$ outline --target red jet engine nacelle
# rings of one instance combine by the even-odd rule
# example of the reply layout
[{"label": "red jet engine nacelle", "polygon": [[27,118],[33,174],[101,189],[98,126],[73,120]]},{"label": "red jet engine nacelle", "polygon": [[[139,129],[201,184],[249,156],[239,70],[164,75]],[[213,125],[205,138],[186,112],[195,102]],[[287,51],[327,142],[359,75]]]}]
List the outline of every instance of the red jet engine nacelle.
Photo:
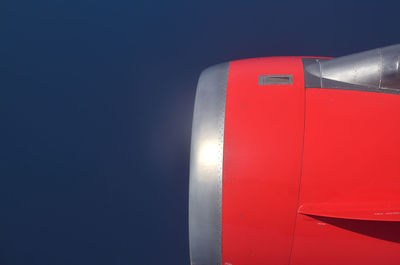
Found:
[{"label": "red jet engine nacelle", "polygon": [[239,60],[213,66],[202,72],[198,84],[194,112],[191,152],[189,210],[190,257],[192,265],[241,265],[260,264],[283,265],[336,265],[340,264],[365,265],[400,265],[400,44],[338,58],[302,57],[276,57]]}]

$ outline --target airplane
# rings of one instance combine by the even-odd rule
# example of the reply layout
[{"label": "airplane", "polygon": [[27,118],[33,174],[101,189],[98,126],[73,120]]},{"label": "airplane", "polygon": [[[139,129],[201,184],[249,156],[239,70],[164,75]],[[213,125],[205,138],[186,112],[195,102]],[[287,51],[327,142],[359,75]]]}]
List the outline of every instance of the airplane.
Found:
[{"label": "airplane", "polygon": [[363,265],[400,265],[400,44],[335,58],[327,57],[270,57],[236,60],[209,67],[201,73],[197,87],[193,118],[190,166],[189,203],[189,240],[191,265],[247,265],[251,264],[290,265],[336,265],[340,264]]}]

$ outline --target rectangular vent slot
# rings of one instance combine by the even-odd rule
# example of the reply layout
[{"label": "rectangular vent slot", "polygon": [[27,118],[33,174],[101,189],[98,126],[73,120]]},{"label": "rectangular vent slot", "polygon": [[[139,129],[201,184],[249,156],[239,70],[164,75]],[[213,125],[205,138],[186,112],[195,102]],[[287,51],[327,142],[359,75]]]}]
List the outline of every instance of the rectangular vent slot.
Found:
[{"label": "rectangular vent slot", "polygon": [[259,84],[262,85],[272,85],[289,84],[293,84],[293,76],[291,75],[261,75],[259,79]]}]

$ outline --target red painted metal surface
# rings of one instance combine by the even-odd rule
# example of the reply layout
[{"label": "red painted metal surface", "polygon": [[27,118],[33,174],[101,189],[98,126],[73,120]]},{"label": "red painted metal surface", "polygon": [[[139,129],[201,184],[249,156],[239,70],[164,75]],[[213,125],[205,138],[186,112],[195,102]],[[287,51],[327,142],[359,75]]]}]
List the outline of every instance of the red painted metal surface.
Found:
[{"label": "red painted metal surface", "polygon": [[[241,265],[256,264],[288,265],[289,261],[297,211],[298,196],[302,157],[304,121],[304,77],[302,61],[300,57],[281,57],[279,58],[263,58],[244,60],[231,62],[228,82],[225,125],[223,181],[222,242],[223,256],[223,264]],[[288,85],[259,85],[259,75],[293,75],[294,84]]]},{"label": "red painted metal surface", "polygon": [[371,221],[400,221],[400,210],[399,208],[400,202],[393,201],[384,203],[376,201],[374,202],[349,202],[335,203],[305,203],[300,206],[298,212],[302,214],[314,216],[338,218],[345,219],[349,219]]},{"label": "red painted metal surface", "polygon": [[297,218],[294,243],[291,261],[292,265],[335,264],[400,264],[400,224],[398,215],[400,211],[400,136],[400,96],[396,95],[358,91],[327,89],[306,89],[306,119],[303,168],[300,197],[300,211],[315,215],[311,216],[299,214]]},{"label": "red painted metal surface", "polygon": [[[305,89],[302,60],[298,57],[278,57],[251,59],[231,62],[228,83],[226,109],[223,178],[222,249],[223,265],[265,264],[318,265],[356,264],[371,265],[382,264],[389,265],[400,264],[400,95],[335,89]],[[258,85],[259,75],[293,75],[294,84],[288,85]]]}]

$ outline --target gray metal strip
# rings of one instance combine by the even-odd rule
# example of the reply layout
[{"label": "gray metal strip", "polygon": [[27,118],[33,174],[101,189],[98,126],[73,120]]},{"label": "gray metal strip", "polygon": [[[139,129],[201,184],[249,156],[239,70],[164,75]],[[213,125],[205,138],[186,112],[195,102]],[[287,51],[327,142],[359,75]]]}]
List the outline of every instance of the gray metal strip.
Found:
[{"label": "gray metal strip", "polygon": [[[320,60],[324,60],[323,59],[305,58],[303,58],[303,63],[305,78],[305,87],[308,88],[322,88],[321,84],[320,67]],[[309,69],[311,68],[316,68],[314,69]],[[312,73],[317,73],[315,74],[310,74]]]},{"label": "gray metal strip", "polygon": [[306,88],[323,88],[342,89],[366,91],[383,93],[400,94],[400,71],[399,67],[400,61],[400,45],[395,45],[387,47],[376,49],[328,60],[303,58]]},{"label": "gray metal strip", "polygon": [[229,63],[224,63],[205,69],[200,76],[197,88],[193,119],[190,166],[189,203],[189,234],[190,256],[192,265],[222,265],[222,186],[225,113],[227,86],[229,70]]},{"label": "gray metal strip", "polygon": [[278,85],[289,84],[293,84],[293,75],[261,75],[259,78],[259,85]]}]

